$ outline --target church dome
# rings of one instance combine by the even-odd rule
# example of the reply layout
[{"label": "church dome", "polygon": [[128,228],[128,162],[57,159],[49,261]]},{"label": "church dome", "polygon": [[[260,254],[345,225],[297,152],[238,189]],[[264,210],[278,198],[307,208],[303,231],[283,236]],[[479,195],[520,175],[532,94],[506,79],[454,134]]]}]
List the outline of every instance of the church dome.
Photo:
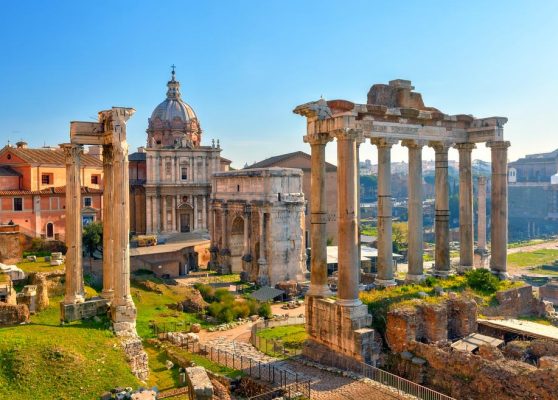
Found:
[{"label": "church dome", "polygon": [[159,119],[164,122],[170,122],[174,120],[178,117],[182,122],[189,122],[197,118],[195,113],[191,106],[190,106],[182,100],[180,92],[180,83],[175,80],[175,72],[173,69],[171,79],[167,84],[168,90],[166,99],[156,107],[151,116],[151,120]]}]

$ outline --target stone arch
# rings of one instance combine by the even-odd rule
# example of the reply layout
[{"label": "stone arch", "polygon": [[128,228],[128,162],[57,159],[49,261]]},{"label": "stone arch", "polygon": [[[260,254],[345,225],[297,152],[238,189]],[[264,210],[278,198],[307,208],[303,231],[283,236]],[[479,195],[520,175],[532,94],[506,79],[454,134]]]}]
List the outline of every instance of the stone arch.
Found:
[{"label": "stone arch", "polygon": [[177,212],[177,221],[180,232],[191,232],[194,228],[194,216],[193,209],[191,205],[187,203],[183,203],[178,206]]},{"label": "stone arch", "polygon": [[231,253],[231,260],[232,272],[242,272],[242,261],[244,241],[244,233],[245,221],[239,214],[233,217],[230,230],[229,245]]}]

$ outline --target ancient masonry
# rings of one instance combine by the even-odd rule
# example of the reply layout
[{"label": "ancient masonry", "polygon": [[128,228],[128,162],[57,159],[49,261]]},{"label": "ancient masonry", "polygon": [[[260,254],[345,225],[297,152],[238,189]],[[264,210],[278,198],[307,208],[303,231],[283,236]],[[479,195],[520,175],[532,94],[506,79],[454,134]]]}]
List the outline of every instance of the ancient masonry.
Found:
[{"label": "ancient masonry", "polygon": [[[136,332],[136,309],[131,295],[130,287],[129,234],[128,146],[126,138],[126,123],[136,110],[130,108],[114,107],[109,110],[99,112],[99,122],[71,122],[70,135],[70,143],[63,145],[66,157],[67,184],[66,219],[66,241],[68,248],[66,259],[65,297],[61,304],[61,320],[69,320],[85,315],[92,310],[101,310],[109,304],[113,329],[116,335],[126,337],[124,346],[129,360],[133,360],[134,371],[141,379],[145,379],[147,368],[147,356],[144,352]],[[103,283],[102,298],[85,300],[83,277],[81,240],[82,232],[82,219],[79,211],[81,202],[80,157],[83,152],[83,145],[102,145],[104,182],[103,202],[106,206],[103,218]],[[138,342],[132,344],[130,340]]]},{"label": "ancient masonry", "polygon": [[[390,163],[391,147],[400,141],[409,151],[409,266],[407,281],[419,281],[423,279],[422,202],[422,147],[427,145],[435,149],[435,261],[434,274],[442,277],[450,275],[449,227],[448,149],[453,146],[459,150],[460,177],[460,270],[473,268],[473,198],[471,164],[471,153],[478,143],[484,143],[491,148],[492,162],[491,188],[492,192],[491,253],[490,270],[502,278],[506,278],[507,224],[507,148],[511,144],[503,139],[503,126],[508,120],[502,117],[476,119],[470,115],[447,115],[435,108],[425,106],[420,93],[413,92],[414,88],[408,80],[395,80],[385,84],[374,84],[369,92],[367,104],[357,104],[344,100],[327,101],[323,99],[298,106],[293,112],[307,118],[307,133],[303,140],[311,145],[311,197],[311,285],[306,303],[307,325],[312,349],[333,350],[357,360],[372,361],[375,331],[367,328],[372,317],[359,299],[357,162],[359,145],[367,139],[378,148],[378,271],[376,279],[377,286],[396,285],[392,257],[392,205],[390,184],[391,168]],[[339,249],[338,292],[336,301],[328,299],[325,222],[325,146],[337,138],[338,174],[338,213]],[[314,358],[318,352],[311,350],[305,353]]]},{"label": "ancient masonry", "polygon": [[303,242],[304,215],[305,201],[302,189],[302,171],[298,169],[273,167],[214,173],[211,212],[212,259],[210,266],[225,273],[240,272],[243,280],[257,282],[261,285],[275,285],[280,281],[302,280],[307,272]]}]

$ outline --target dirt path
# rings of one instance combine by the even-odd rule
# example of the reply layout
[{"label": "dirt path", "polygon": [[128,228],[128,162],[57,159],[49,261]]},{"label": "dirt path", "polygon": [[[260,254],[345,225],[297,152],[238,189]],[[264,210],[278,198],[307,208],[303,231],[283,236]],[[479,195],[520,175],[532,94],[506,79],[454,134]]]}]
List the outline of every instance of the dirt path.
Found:
[{"label": "dirt path", "polygon": [[510,254],[521,252],[529,252],[537,250],[546,249],[557,249],[558,247],[558,240],[552,240],[554,241],[549,241],[541,243],[508,249],[507,253]]}]

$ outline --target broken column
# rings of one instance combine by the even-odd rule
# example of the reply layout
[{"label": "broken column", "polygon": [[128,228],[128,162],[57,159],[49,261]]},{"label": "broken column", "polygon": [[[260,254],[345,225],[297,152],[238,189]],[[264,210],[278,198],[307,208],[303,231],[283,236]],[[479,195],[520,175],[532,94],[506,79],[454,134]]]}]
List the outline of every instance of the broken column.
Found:
[{"label": "broken column", "polygon": [[487,147],[491,148],[492,171],[491,186],[491,251],[490,268],[493,273],[504,279],[508,277],[507,270],[507,253],[508,231],[508,197],[507,174],[507,149],[510,145],[510,141],[496,141],[487,143]]},{"label": "broken column", "polygon": [[62,304],[70,304],[83,303],[85,296],[83,279],[82,256],[82,227],[81,204],[80,158],[83,151],[83,146],[76,144],[63,144],[62,147],[65,153],[66,167],[66,210],[65,233],[67,249],[66,258],[66,267],[65,296]]}]

